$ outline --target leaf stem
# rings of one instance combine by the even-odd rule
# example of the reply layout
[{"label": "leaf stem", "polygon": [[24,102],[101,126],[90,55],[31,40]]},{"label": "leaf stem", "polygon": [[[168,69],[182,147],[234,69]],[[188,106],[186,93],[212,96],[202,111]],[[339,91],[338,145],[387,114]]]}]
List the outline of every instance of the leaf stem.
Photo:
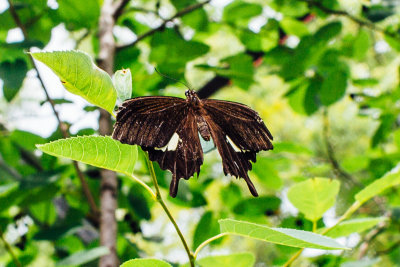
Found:
[{"label": "leaf stem", "polygon": [[11,246],[6,240],[4,237],[3,231],[0,228],[0,238],[3,242],[6,249],[12,258],[14,262],[14,263],[17,267],[21,267],[22,266],[18,259],[14,253]]},{"label": "leaf stem", "polygon": [[314,220],[313,222],[313,226],[312,231],[315,233],[317,229],[317,221]]},{"label": "leaf stem", "polygon": [[193,255],[194,259],[196,259],[200,250],[213,241],[222,237],[226,235],[228,235],[228,233],[222,233],[220,234],[219,234],[206,240],[198,246]]},{"label": "leaf stem", "polygon": [[145,183],[138,178],[136,177],[132,174],[127,174],[126,172],[126,174],[129,178],[143,186],[152,196],[154,200],[155,198],[155,201],[157,197],[153,190]]},{"label": "leaf stem", "polygon": [[284,267],[289,267],[300,255],[304,249],[303,247],[302,249],[301,249],[288,260],[283,266]]},{"label": "leaf stem", "polygon": [[165,203],[161,195],[160,189],[158,184],[157,179],[152,162],[150,161],[147,153],[145,153],[145,156],[149,171],[154,184],[154,186],[156,190],[155,198],[160,204],[164,210],[172,224],[173,224],[176,231],[179,236],[188,256],[190,265],[192,267],[194,267],[195,258],[188,245],[180,229],[168,208]]}]

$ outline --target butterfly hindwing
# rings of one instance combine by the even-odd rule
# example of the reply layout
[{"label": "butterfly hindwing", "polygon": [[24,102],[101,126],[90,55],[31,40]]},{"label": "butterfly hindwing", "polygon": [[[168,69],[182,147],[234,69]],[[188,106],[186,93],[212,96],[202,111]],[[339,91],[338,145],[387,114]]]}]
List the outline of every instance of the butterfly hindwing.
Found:
[{"label": "butterfly hindwing", "polygon": [[161,169],[167,169],[171,171],[173,175],[170,187],[170,195],[175,197],[177,193],[179,180],[181,178],[188,179],[197,172],[199,174],[201,166],[203,162],[203,155],[197,130],[197,126],[194,114],[190,110],[185,119],[180,124],[176,132],[173,134],[171,139],[168,143],[165,148],[159,149],[161,148],[141,147],[146,151],[148,151],[150,160],[157,161]]},{"label": "butterfly hindwing", "polygon": [[212,120],[208,117],[207,121],[210,128],[212,137],[220,155],[222,159],[223,169],[225,175],[229,174],[238,178],[239,177],[243,178],[246,182],[250,191],[253,196],[259,196],[253,184],[248,176],[247,172],[252,169],[251,161],[256,162],[256,152],[252,151],[236,151],[234,147],[235,145],[230,143],[228,137],[223,129],[217,124]]}]

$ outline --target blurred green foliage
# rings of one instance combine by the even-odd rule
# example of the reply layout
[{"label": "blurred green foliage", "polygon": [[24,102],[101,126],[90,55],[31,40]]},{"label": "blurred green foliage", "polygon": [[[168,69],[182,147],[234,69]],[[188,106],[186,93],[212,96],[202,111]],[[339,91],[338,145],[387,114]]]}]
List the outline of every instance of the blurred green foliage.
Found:
[{"label": "blurred green foliage", "polygon": [[[176,79],[186,81],[203,96],[240,102],[250,106],[259,112],[274,136],[274,151],[259,153],[250,175],[260,193],[259,199],[250,197],[244,182],[223,175],[220,159],[216,151],[207,153],[199,177],[181,182],[177,199],[167,198],[169,205],[191,246],[195,248],[205,240],[219,233],[218,219],[227,218],[249,221],[270,226],[310,231],[327,228],[352,205],[358,192],[392,170],[400,161],[399,97],[399,53],[400,49],[399,8],[390,1],[318,1],[310,0],[226,1],[222,4],[213,1],[169,22],[135,44],[135,39],[162,24],[167,19],[199,2],[193,0],[143,0],[130,2],[116,22],[115,36],[118,46],[115,56],[115,70],[126,68],[132,72],[132,96],[151,95],[171,95],[183,97],[185,88],[176,81],[160,77],[153,68]],[[24,123],[17,123],[23,116],[52,116],[48,101],[41,94],[41,89],[26,51],[31,48],[45,48],[62,33],[75,47],[98,59],[98,23],[102,1],[52,1],[12,0],[28,38],[10,42],[17,26],[9,7],[0,13],[0,74],[3,96],[0,102],[0,234],[23,266],[52,266],[61,262],[96,267],[98,258],[106,252],[99,245],[98,218],[92,215],[77,175],[70,161],[39,152],[35,146],[62,138],[61,131],[53,127],[51,135],[42,135],[40,129],[50,126],[35,125],[37,130],[27,131]],[[378,184],[384,191],[367,202],[347,221],[331,232],[332,236],[346,235],[345,244],[355,249],[339,254],[305,254],[295,261],[294,266],[394,266],[400,262],[400,196],[397,183]],[[144,188],[121,175],[119,181],[118,208],[116,214],[118,225],[117,252],[121,262],[140,257],[163,258],[172,264],[185,263],[186,258],[177,258],[175,252],[183,249],[168,220]],[[267,266],[285,264],[297,249],[236,237],[224,237],[202,251],[199,262],[207,266],[263,263]],[[340,180],[340,189],[326,187],[318,192],[329,192],[337,198],[329,199],[331,210],[310,210],[315,202],[308,203],[311,187],[295,189],[310,183],[310,177],[325,177]],[[94,198],[98,201],[100,188],[99,169],[80,164]],[[79,127],[79,118],[74,122],[64,119],[72,135],[92,135],[99,129]],[[134,174],[147,184],[150,180],[144,159],[140,151]],[[0,239],[0,266],[15,266],[11,253]],[[63,95],[53,99],[57,110],[63,115],[68,112],[68,105],[75,105],[74,101]],[[171,175],[155,166],[162,191],[166,196]],[[82,112],[97,112],[96,107],[86,106]],[[220,250],[232,257],[214,256]],[[314,199],[324,204],[324,194]]]}]

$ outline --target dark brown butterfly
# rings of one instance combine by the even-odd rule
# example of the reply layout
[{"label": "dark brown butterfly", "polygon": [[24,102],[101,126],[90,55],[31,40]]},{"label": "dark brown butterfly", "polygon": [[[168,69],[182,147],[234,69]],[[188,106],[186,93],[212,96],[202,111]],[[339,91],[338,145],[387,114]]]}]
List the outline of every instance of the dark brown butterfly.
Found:
[{"label": "dark brown butterfly", "polygon": [[205,99],[199,99],[195,91],[189,90],[185,93],[186,99],[174,97],[156,96],[139,97],[127,100],[119,107],[112,137],[124,143],[132,145],[140,145],[142,149],[148,152],[150,160],[157,161],[162,170],[169,169],[173,175],[170,187],[170,196],[175,197],[177,193],[180,178],[189,179],[196,171],[198,175],[204,158],[200,138],[208,142],[212,139],[222,159],[224,173],[243,178],[246,182],[253,196],[259,196],[247,173],[252,168],[251,161],[256,162],[256,153],[262,150],[274,149],[271,143],[272,136],[257,112],[242,104],[228,101]]}]

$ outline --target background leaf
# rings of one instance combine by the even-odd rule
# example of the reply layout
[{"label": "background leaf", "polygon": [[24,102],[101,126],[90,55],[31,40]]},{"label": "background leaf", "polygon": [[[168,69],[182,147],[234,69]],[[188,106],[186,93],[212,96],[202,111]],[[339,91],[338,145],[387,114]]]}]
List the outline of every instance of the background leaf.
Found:
[{"label": "background leaf", "polygon": [[98,247],[96,248],[90,249],[82,251],[80,251],[69,256],[58,262],[57,262],[56,266],[76,266],[84,264],[94,260],[100,257],[109,253],[109,249],[106,247]]},{"label": "background leaf", "polygon": [[288,193],[288,197],[290,201],[300,212],[304,213],[306,218],[312,221],[316,221],[321,218],[324,213],[330,208],[334,205],[336,197],[339,191],[340,184],[339,181],[325,178],[313,178],[303,182],[295,184],[289,189]]}]

